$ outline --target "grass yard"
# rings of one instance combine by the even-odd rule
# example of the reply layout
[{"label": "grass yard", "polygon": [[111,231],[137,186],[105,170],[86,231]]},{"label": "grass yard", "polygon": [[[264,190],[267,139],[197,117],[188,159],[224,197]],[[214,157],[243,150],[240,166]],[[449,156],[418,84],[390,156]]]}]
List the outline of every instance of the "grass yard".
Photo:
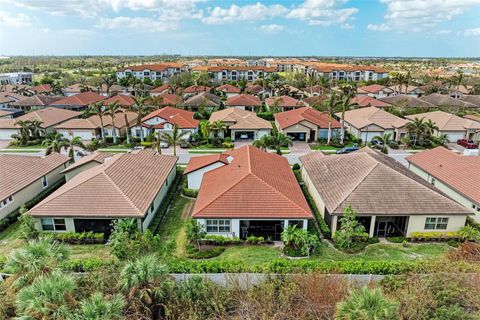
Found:
[{"label": "grass yard", "polygon": [[279,248],[275,248],[271,246],[253,246],[227,246],[225,251],[219,256],[213,259],[221,260],[240,261],[244,262],[249,265],[260,265],[281,257],[281,252]]},{"label": "grass yard", "polygon": [[8,146],[7,149],[17,150],[30,149],[46,149],[40,144],[36,144],[38,145],[21,146]]}]

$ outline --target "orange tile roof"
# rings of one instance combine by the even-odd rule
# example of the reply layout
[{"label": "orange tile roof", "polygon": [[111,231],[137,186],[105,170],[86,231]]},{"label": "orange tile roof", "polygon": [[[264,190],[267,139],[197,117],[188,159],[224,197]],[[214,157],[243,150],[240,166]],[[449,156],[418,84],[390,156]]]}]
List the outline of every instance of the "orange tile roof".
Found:
[{"label": "orange tile roof", "polygon": [[236,108],[228,108],[216,111],[212,113],[210,117],[209,122],[220,121],[227,123],[233,123],[229,125],[229,129],[252,129],[256,130],[265,129],[272,129],[272,124],[268,121],[261,118],[256,115],[256,113]]},{"label": "orange tile roof", "polygon": [[240,88],[234,86],[229,84],[225,84],[216,88],[217,91],[221,91],[227,93],[239,93],[241,92]]},{"label": "orange tile roof", "polygon": [[[361,129],[367,126],[371,125],[375,125],[385,129],[400,128],[407,124],[409,121],[396,116],[376,107],[365,107],[345,112],[345,116],[344,120],[357,129]],[[341,112],[334,114],[338,117],[341,117]]]},{"label": "orange tile roof", "polygon": [[164,71],[168,69],[169,68],[181,68],[185,66],[183,63],[176,63],[172,62],[170,63],[150,64],[140,65],[130,66],[123,68],[118,69],[118,71],[123,71],[127,70],[138,71],[148,70],[153,71]]},{"label": "orange tile roof", "polygon": [[405,118],[412,120],[416,118],[421,119],[430,120],[436,124],[440,131],[463,131],[467,129],[480,129],[480,123],[451,114],[446,112],[440,111],[433,111],[431,112],[416,114],[405,116]]},{"label": "orange tile roof", "polygon": [[470,120],[475,121],[480,123],[480,116],[474,115],[465,115],[464,118]]},{"label": "orange tile roof", "polygon": [[178,158],[170,156],[160,155],[152,150],[140,150],[142,151],[123,154],[117,154],[104,163],[84,171],[75,176],[59,189],[30,210],[31,215],[37,217],[45,216],[50,217],[99,217],[104,218],[127,217],[135,217],[140,218],[145,216],[152,202],[165,183],[168,176],[175,166]]},{"label": "orange tile roof", "polygon": [[[55,129],[66,129],[70,130],[75,129],[100,129],[101,125],[100,116],[94,115],[87,118],[73,119],[66,121],[56,126],[55,125]],[[125,119],[123,113],[118,113],[115,117],[115,127],[120,129],[125,128]],[[126,111],[128,124],[130,126],[136,123],[137,113],[128,111]],[[104,127],[108,127],[112,125],[112,121],[110,116],[106,115],[102,117]]]},{"label": "orange tile roof", "polygon": [[362,107],[366,107],[371,106],[379,108],[382,108],[387,107],[392,105],[390,104],[385,102],[374,98],[369,96],[357,96],[350,99],[350,103],[355,103]]},{"label": "orange tile roof", "polygon": [[161,105],[166,106],[176,106],[176,105],[181,103],[182,102],[182,98],[178,95],[165,92],[155,97],[151,97],[152,100]]},{"label": "orange tile roof", "polygon": [[162,93],[167,90],[171,88],[171,86],[167,83],[168,84],[164,84],[150,91],[151,92],[158,93]]},{"label": "orange tile roof", "polygon": [[145,116],[142,120],[142,123],[150,119],[155,117],[159,117],[163,119],[167,122],[172,124],[176,124],[180,129],[191,128],[197,128],[199,121],[193,118],[194,112],[172,107],[165,107],[158,110],[156,110]]},{"label": "orange tile roof", "polygon": [[[53,153],[48,156],[43,157],[33,156],[16,155],[0,154],[0,201],[18,192],[52,171],[70,161],[70,158],[65,155],[57,153]],[[32,199],[37,194],[30,194]]]},{"label": "orange tile roof", "polygon": [[100,101],[105,99],[107,98],[96,93],[88,91],[89,92],[84,92],[71,96],[65,98],[57,101],[51,104],[51,105],[56,106],[87,106],[93,103],[99,102]]},{"label": "orange tile roof", "polygon": [[31,91],[35,93],[50,92],[52,91],[52,86],[49,84],[40,84],[42,85],[34,86],[28,89],[28,91]]},{"label": "orange tile roof", "polygon": [[377,94],[381,91],[383,90],[384,91],[393,92],[393,90],[385,86],[377,84],[371,84],[373,85],[369,85],[360,87],[357,88],[357,92],[360,93],[368,93]]},{"label": "orange tile roof", "polygon": [[15,119],[17,121],[21,120],[24,121],[30,120],[29,121],[36,119],[42,121],[41,128],[47,128],[58,124],[67,120],[79,117],[82,114],[79,112],[52,107],[48,107],[48,108],[36,110],[27,113]]},{"label": "orange tile roof", "polygon": [[211,88],[207,86],[194,85],[189,87],[188,87],[184,89],[183,93],[193,93],[206,92],[210,92]]},{"label": "orange tile roof", "polygon": [[408,162],[427,172],[436,179],[441,181],[473,201],[480,204],[480,157],[476,156],[467,156],[459,155],[443,147],[438,147],[433,149],[424,151],[411,155],[406,158]]},{"label": "orange tile roof", "polygon": [[296,99],[288,96],[276,96],[269,98],[265,99],[265,103],[270,106],[274,105],[277,100],[278,102],[278,107],[299,107],[304,106],[302,101]]},{"label": "orange tile roof", "polygon": [[227,98],[226,105],[229,106],[249,106],[260,107],[262,104],[261,100],[257,97],[252,95],[244,94],[240,94],[235,96]]},{"label": "orange tile roof", "polygon": [[226,164],[228,164],[228,163],[227,159],[228,155],[224,153],[220,153],[222,154],[217,154],[191,157],[191,158],[184,172],[184,175],[205,167],[214,163],[219,162]]},{"label": "orange tile roof", "polygon": [[128,107],[133,106],[135,102],[132,96],[128,95],[117,95],[104,100],[103,103],[104,105],[108,105],[111,103],[117,102],[120,106]]},{"label": "orange tile roof", "polygon": [[[276,113],[275,118],[281,129],[285,129],[295,124],[299,123],[303,121],[307,121],[323,129],[328,128],[329,119],[327,112],[321,112],[317,110],[310,107],[304,107],[284,112]],[[341,128],[341,124],[335,119],[331,119],[331,129]]]},{"label": "orange tile roof", "polygon": [[205,173],[200,188],[192,215],[193,218],[293,218],[311,219],[313,216],[288,162],[284,157],[262,151],[252,146],[248,145],[227,153],[234,159],[229,164]]}]

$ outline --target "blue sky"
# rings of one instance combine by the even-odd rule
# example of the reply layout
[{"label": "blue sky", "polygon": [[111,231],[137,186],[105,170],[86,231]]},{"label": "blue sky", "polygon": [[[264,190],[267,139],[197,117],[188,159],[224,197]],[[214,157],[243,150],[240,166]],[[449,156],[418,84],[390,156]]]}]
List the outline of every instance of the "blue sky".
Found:
[{"label": "blue sky", "polygon": [[107,54],[124,55],[175,53],[185,55],[277,55],[296,56],[310,55],[327,56],[408,56],[465,57],[480,56],[480,0],[341,0],[269,1],[229,0],[222,1],[204,0],[0,0],[0,55],[34,55],[47,54],[54,55]]}]

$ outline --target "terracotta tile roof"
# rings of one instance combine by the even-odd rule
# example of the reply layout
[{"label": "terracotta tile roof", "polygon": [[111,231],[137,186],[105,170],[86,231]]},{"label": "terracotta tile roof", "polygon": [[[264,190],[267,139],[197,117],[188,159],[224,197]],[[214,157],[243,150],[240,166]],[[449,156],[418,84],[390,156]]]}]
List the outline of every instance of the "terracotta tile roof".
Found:
[{"label": "terracotta tile roof", "polygon": [[393,90],[385,86],[377,84],[371,84],[373,85],[369,85],[360,87],[357,88],[357,92],[360,93],[368,93],[377,94],[381,91],[383,90],[385,92],[393,92]]},{"label": "terracotta tile roof", "polygon": [[189,87],[188,87],[184,89],[183,93],[195,93],[206,92],[210,92],[211,88],[207,86],[194,85]]},{"label": "terracotta tile roof", "polygon": [[299,107],[304,106],[302,102],[302,101],[296,99],[288,96],[275,96],[277,97],[273,97],[265,99],[265,103],[269,106],[270,106],[274,105],[277,100],[278,102],[278,107]]},{"label": "terracotta tile roof", "polygon": [[117,154],[104,163],[82,172],[71,179],[63,186],[29,211],[32,216],[43,216],[100,217],[104,218],[123,217],[144,217],[151,203],[164,184],[171,171],[175,166],[178,158],[170,156],[160,155],[151,150],[140,150],[142,151],[123,154]]},{"label": "terracotta tile roof", "polygon": [[[100,116],[94,115],[88,118],[74,119],[69,120],[62,123],[56,126],[55,125],[55,129],[66,129],[70,130],[77,129],[100,129],[101,125]],[[120,129],[125,128],[125,122],[123,113],[118,113],[115,117],[115,127]],[[128,125],[130,126],[136,123],[137,113],[128,111],[127,116]],[[110,116],[103,116],[103,123],[104,127],[108,127],[112,125],[112,121]]]},{"label": "terracotta tile roof", "polygon": [[27,98],[28,97],[24,96],[18,94],[7,92],[1,92],[0,95],[0,103],[12,103],[14,102],[23,100]]},{"label": "terracotta tile roof", "polygon": [[326,99],[327,101],[328,96],[326,95],[319,95],[321,96],[316,96],[308,97],[302,100],[304,103],[311,107],[317,106],[321,106]]},{"label": "terracotta tile roof", "polygon": [[458,192],[475,202],[480,204],[480,157],[476,156],[467,156],[459,155],[443,147],[438,147],[433,149],[423,151],[409,156],[405,159],[410,163],[421,169]]},{"label": "terracotta tile roof", "polygon": [[480,107],[480,95],[464,95],[462,98],[462,100],[473,104],[477,106],[478,107]]},{"label": "terracotta tile roof", "polygon": [[308,218],[313,218],[312,214],[287,160],[283,157],[275,154],[270,154],[249,145],[227,153],[234,159],[227,165],[210,171],[204,174],[195,206],[191,217],[198,218]]},{"label": "terracotta tile roof", "polygon": [[155,97],[151,97],[152,100],[158,103],[160,103],[160,105],[171,106],[175,106],[181,103],[182,102],[182,98],[178,95],[165,92]]},{"label": "terracotta tile roof", "polygon": [[117,95],[112,97],[111,97],[103,101],[103,103],[105,106],[110,104],[111,103],[117,102],[118,104],[119,105],[125,107],[129,107],[133,106],[135,102],[134,101],[133,97],[129,95]]},{"label": "terracotta tile roof", "polygon": [[[292,110],[275,114],[275,119],[278,124],[280,129],[285,129],[291,126],[299,123],[303,121],[307,121],[323,129],[328,128],[328,114],[325,112],[321,112],[317,110],[310,107],[304,107]],[[331,121],[331,129],[341,128],[341,124],[337,120],[333,119]]]},{"label": "terracotta tile roof", "polygon": [[382,108],[391,106],[392,105],[381,100],[379,100],[369,96],[355,96],[357,97],[353,97],[350,101],[351,103],[355,103],[362,107],[373,106],[373,107]]},{"label": "terracotta tile roof", "polygon": [[226,105],[229,106],[249,106],[260,107],[262,104],[261,100],[257,97],[252,95],[244,94],[240,94],[235,96],[227,98]]},{"label": "terracotta tile roof", "polygon": [[17,119],[4,118],[0,118],[0,129],[11,129],[20,128],[15,124],[17,121]]},{"label": "terracotta tile roof", "polygon": [[[357,129],[361,129],[367,126],[372,125],[376,125],[384,129],[398,128],[406,125],[409,121],[396,116],[376,107],[367,107],[346,111],[344,120]],[[342,113],[338,112],[335,116],[340,117]]]},{"label": "terracotta tile roof", "polygon": [[195,128],[198,126],[199,121],[193,118],[194,112],[172,107],[166,107],[156,110],[145,116],[141,121],[144,122],[155,117],[163,118],[166,122],[173,124],[177,124],[180,129]]},{"label": "terracotta tile roof", "polygon": [[52,91],[52,86],[49,84],[40,84],[42,85],[34,86],[27,90],[35,93],[47,93]]},{"label": "terracotta tile roof", "polygon": [[398,96],[393,96],[377,99],[379,100],[387,103],[393,105],[403,107],[413,107],[428,108],[432,108],[436,107],[436,106],[426,101],[420,99],[413,96],[405,95],[396,95]]},{"label": "terracotta tile roof", "polygon": [[[0,201],[16,193],[55,169],[69,162],[70,158],[65,155],[57,153],[53,153],[46,157],[31,156],[0,154]],[[33,198],[36,194],[29,195]]]},{"label": "terracotta tile roof", "polygon": [[480,116],[474,115],[465,115],[464,118],[470,120],[478,122],[480,122]]},{"label": "terracotta tile roof", "polygon": [[62,173],[70,172],[71,171],[88,163],[93,162],[100,164],[104,163],[105,159],[111,158],[114,154],[107,153],[103,152],[99,152],[95,151],[95,152],[89,155],[83,157],[78,160],[72,164],[62,171]]},{"label": "terracotta tile roof", "polygon": [[429,214],[444,215],[468,215],[472,213],[465,208],[441,193],[430,184],[390,157],[370,149],[363,149],[358,152],[342,155],[321,156],[316,152],[300,157],[304,169],[324,202],[328,212],[334,215],[342,215],[345,208],[349,205],[361,215],[425,215]]},{"label": "terracotta tile roof", "polygon": [[133,71],[142,71],[146,70],[155,71],[164,71],[168,69],[169,68],[181,68],[185,66],[183,63],[167,62],[168,63],[150,64],[139,65],[124,67],[126,68],[119,68],[118,71],[132,70]]},{"label": "terracotta tile roof", "polygon": [[11,104],[11,106],[27,107],[36,106],[47,106],[51,104],[64,98],[63,96],[57,96],[37,95],[33,95],[35,96],[26,97],[23,99],[19,101],[17,101]]},{"label": "terracotta tile roof", "polygon": [[221,91],[225,93],[239,93],[241,92],[240,88],[234,86],[229,84],[225,84],[216,88],[217,91]]},{"label": "terracotta tile roof", "polygon": [[310,63],[305,63],[305,65],[307,65],[311,67],[311,68],[321,72],[344,71],[373,71],[379,73],[386,73],[387,71],[383,68],[378,67],[374,66],[342,65],[343,64],[334,64],[318,62],[312,62]]},{"label": "terracotta tile roof", "polygon": [[0,118],[4,116],[11,115],[14,113],[16,113],[10,109],[11,110],[6,110],[2,108],[1,110],[0,108]]},{"label": "terracotta tile roof", "polygon": [[316,93],[321,94],[323,94],[324,90],[324,88],[322,86],[318,85],[313,85],[315,86],[310,86],[305,88],[304,91],[310,94]]},{"label": "terracotta tile roof", "polygon": [[455,106],[467,108],[478,108],[478,106],[469,102],[458,99],[453,98],[447,95],[444,95],[436,93],[432,93],[432,94],[425,96],[420,97],[421,100],[428,102],[436,106]]},{"label": "terracotta tile roof", "polygon": [[255,85],[247,87],[245,91],[251,94],[258,94],[262,92],[264,90],[262,86],[260,85]]},{"label": "terracotta tile roof", "polygon": [[410,120],[414,120],[416,118],[420,119],[424,118],[427,122],[429,119],[436,124],[440,131],[464,131],[467,129],[480,129],[480,123],[475,122],[471,120],[462,118],[452,114],[446,112],[440,111],[431,112],[416,114],[406,116],[404,117]]},{"label": "terracotta tile roof", "polygon": [[272,124],[268,121],[263,119],[257,116],[256,113],[236,108],[229,108],[217,111],[216,111],[211,114],[209,121],[212,122],[219,120],[228,123],[234,123],[229,125],[229,129],[253,129],[257,130],[262,129],[272,129]]},{"label": "terracotta tile roof", "polygon": [[183,104],[183,106],[188,107],[199,107],[203,105],[203,106],[208,107],[219,107],[221,103],[221,98],[213,94],[206,92],[202,92],[200,93],[195,95],[186,100]]},{"label": "terracotta tile roof", "polygon": [[41,128],[48,128],[52,126],[56,125],[60,123],[80,116],[82,114],[79,112],[51,107],[47,107],[49,108],[34,110],[23,115],[15,119],[17,121],[21,120],[24,121],[36,119],[42,121]]},{"label": "terracotta tile roof", "polygon": [[150,91],[150,92],[157,93],[163,93],[165,91],[170,89],[172,87],[167,83],[165,84],[164,84]]},{"label": "terracotta tile roof", "polygon": [[66,97],[62,99],[51,104],[53,106],[87,106],[93,103],[95,103],[105,99],[107,97],[105,97],[93,92],[83,92],[72,96]]},{"label": "terracotta tile roof", "polygon": [[227,159],[228,155],[224,153],[220,154],[216,154],[201,156],[197,156],[191,157],[191,158],[185,170],[184,171],[184,175],[205,167],[214,163],[219,162],[226,164],[228,164],[228,160]]}]

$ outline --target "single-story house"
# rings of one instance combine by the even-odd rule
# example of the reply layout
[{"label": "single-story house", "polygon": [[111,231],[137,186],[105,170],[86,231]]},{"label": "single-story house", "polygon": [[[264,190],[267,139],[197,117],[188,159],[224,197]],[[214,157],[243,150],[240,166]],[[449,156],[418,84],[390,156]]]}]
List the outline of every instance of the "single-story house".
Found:
[{"label": "single-story house", "polygon": [[0,140],[10,140],[12,134],[20,134],[20,127],[16,123],[19,121],[31,121],[35,119],[42,122],[40,126],[42,135],[44,135],[55,131],[55,126],[65,121],[79,117],[82,113],[74,111],[49,107],[45,109],[34,110],[19,117],[11,119],[0,119]]},{"label": "single-story house", "polygon": [[480,223],[480,156],[467,156],[459,155],[443,147],[438,147],[433,149],[424,151],[411,155],[406,158],[408,162],[408,168],[419,176],[433,185],[438,189],[468,209],[475,213],[474,219]]},{"label": "single-story house", "polygon": [[183,101],[180,95],[173,94],[166,92],[164,92],[164,93],[154,96],[150,99],[149,99],[148,103],[149,103],[156,106],[173,106],[171,107],[179,106],[181,105]]},{"label": "single-story house", "polygon": [[463,139],[464,138],[474,140],[478,140],[477,132],[480,128],[480,123],[451,114],[446,112],[440,111],[431,112],[416,114],[405,116],[405,118],[412,121],[416,118],[421,119],[423,118],[426,121],[430,120],[435,123],[438,128],[436,135],[446,134],[448,138],[451,142],[455,142],[459,139]]},{"label": "single-story house", "polygon": [[236,108],[249,111],[255,112],[262,106],[262,102],[261,101],[257,96],[246,94],[239,94],[228,98],[225,104],[227,108]]},{"label": "single-story house", "polygon": [[457,231],[465,225],[467,216],[472,215],[471,211],[465,208],[440,192],[433,186],[390,157],[379,152],[367,148],[350,154],[325,156],[319,152],[313,152],[300,158],[301,163],[303,180],[321,215],[330,227],[333,235],[339,227],[340,219],[348,205],[358,212],[358,220],[365,228],[370,237],[401,236],[411,237],[412,232],[444,232]]},{"label": "single-story house", "polygon": [[139,229],[143,231],[147,229],[164,199],[175,178],[177,157],[167,156],[158,154],[152,150],[139,150],[131,153],[119,154],[114,155],[107,161],[79,173],[68,181],[61,187],[33,208],[29,212],[36,221],[36,227],[39,231],[62,232],[91,232],[110,234],[112,221],[124,218],[133,218],[137,220]]},{"label": "single-story house", "polygon": [[141,137],[140,129],[144,130],[144,137],[152,133],[160,132],[169,133],[173,131],[174,125],[177,125],[181,132],[188,132],[183,139],[188,140],[197,130],[199,121],[193,118],[194,112],[172,107],[165,107],[154,111],[142,118],[142,129],[135,125],[131,126],[131,135],[139,138]]},{"label": "single-story house", "polygon": [[228,128],[226,135],[230,135],[232,141],[244,139],[259,139],[264,136],[270,134],[273,125],[270,122],[259,117],[253,112],[235,108],[229,108],[221,110],[212,113],[208,122],[223,121]]},{"label": "single-story house", "polygon": [[150,91],[150,96],[155,97],[165,93],[171,93],[169,92],[173,89],[172,88],[168,83],[155,88],[154,89]]},{"label": "single-story house", "polygon": [[267,98],[271,96],[272,96],[272,94],[271,90],[261,85],[251,85],[253,86],[248,86],[245,90],[246,93],[254,95],[260,96],[263,98]]},{"label": "single-story house", "polygon": [[132,96],[128,95],[116,95],[102,101],[103,105],[107,106],[112,103],[116,103],[120,106],[124,108],[131,108],[135,103],[135,102]]},{"label": "single-story house", "polygon": [[230,98],[240,94],[241,92],[240,88],[237,87],[229,84],[225,84],[216,88],[216,91],[222,92],[227,98]]},{"label": "single-story house", "polygon": [[318,85],[313,85],[315,86],[309,86],[304,89],[304,91],[308,96],[309,97],[320,96],[324,94],[325,90],[326,89],[322,86]]},{"label": "single-story house", "polygon": [[204,172],[196,202],[191,216],[203,227],[208,234],[220,235],[245,239],[249,236],[261,236],[274,240],[280,240],[282,230],[290,225],[296,225],[306,230],[308,222],[313,216],[300,187],[286,158],[278,155],[265,152],[250,145],[248,145],[228,152],[227,160],[228,164]]},{"label": "single-story house", "polygon": [[374,98],[370,96],[365,95],[363,96],[356,96],[350,99],[351,104],[356,104],[360,107],[369,107],[371,106],[379,108],[384,108],[392,106],[392,105],[381,100]]},{"label": "single-story house", "polygon": [[80,173],[91,168],[101,164],[111,159],[115,154],[104,152],[98,152],[96,151],[91,154],[83,157],[77,160],[61,172],[65,176],[65,180],[68,181]]},{"label": "single-story house", "polygon": [[406,88],[403,84],[402,86],[398,85],[394,85],[389,87],[388,88],[392,90],[392,95],[405,95],[417,97],[417,98],[421,96],[425,93],[420,87],[412,85],[407,85]]},{"label": "single-story house", "polygon": [[279,112],[282,112],[292,110],[298,108],[304,107],[306,105],[301,101],[296,99],[288,96],[277,96],[265,99],[265,103],[267,107],[271,110],[275,108],[277,108]]},{"label": "single-story house", "polygon": [[356,96],[367,96],[378,99],[379,98],[383,98],[389,96],[393,94],[393,90],[390,88],[382,85],[376,84],[371,84],[373,85],[361,86],[363,87],[358,87],[357,90]]},{"label": "single-story house", "polygon": [[187,187],[190,189],[196,190],[200,189],[201,181],[202,183],[204,173],[225,165],[229,164],[228,159],[229,155],[225,153],[215,154],[210,155],[200,156],[191,157],[189,162],[183,173],[187,178]]},{"label": "single-story house", "polygon": [[188,87],[183,90],[183,97],[184,99],[188,99],[188,98],[196,95],[203,92],[210,93],[211,89],[211,87],[199,85],[193,85],[189,87]]},{"label": "single-story house", "polygon": [[314,108],[315,107],[322,107],[324,103],[328,98],[328,96],[326,95],[313,95],[302,100],[302,101],[305,105],[306,106]]},{"label": "single-story house", "polygon": [[465,108],[472,109],[478,109],[478,106],[472,103],[462,100],[453,98],[448,95],[445,95],[437,93],[433,93],[431,94],[426,96],[422,96],[420,99],[427,102],[439,107],[443,106],[452,107],[456,107],[461,109]]},{"label": "single-story house", "polygon": [[449,96],[456,99],[461,99],[464,95],[468,95],[470,92],[472,88],[472,86],[468,86],[461,84],[463,85],[456,85],[449,88],[445,88],[448,93]]},{"label": "single-story house", "polygon": [[187,109],[190,110],[195,110],[195,111],[202,107],[205,108],[213,109],[218,108],[221,106],[222,102],[221,103],[221,98],[215,95],[208,92],[201,92],[201,93],[191,96],[185,101],[184,102],[182,106]]},{"label": "single-story house", "polygon": [[100,95],[94,92],[87,91],[89,92],[84,92],[73,95],[68,96],[60,100],[54,102],[49,105],[58,108],[74,110],[78,110],[79,111],[87,109],[90,105],[96,103],[105,99],[105,96]]},{"label": "single-story house", "polygon": [[403,108],[409,107],[414,108],[425,108],[426,111],[430,108],[436,108],[437,106],[414,96],[408,95],[396,95],[378,99],[378,100],[391,105]]},{"label": "single-story house", "polygon": [[[328,129],[329,117],[326,112],[321,112],[310,107],[304,107],[275,114],[275,124],[279,131],[292,138],[292,140],[312,142],[322,139],[328,139]],[[340,135],[341,125],[337,120],[332,118],[330,125],[332,138]]]},{"label": "single-story house", "polygon": [[471,103],[475,105],[479,108],[480,108],[480,95],[465,95],[460,99],[463,101]]},{"label": "single-story house", "polygon": [[67,167],[70,161],[68,156],[57,153],[53,153],[45,157],[17,155],[0,154],[0,220],[4,218],[11,213],[35,197],[50,186],[64,177],[61,171]]},{"label": "single-story house", "polygon": [[[376,107],[367,107],[346,111],[345,114],[344,123],[347,131],[358,138],[360,138],[365,142],[369,142],[376,136],[382,136],[386,133],[392,133],[392,139],[397,141],[407,134],[406,126],[409,122],[409,121],[396,116]],[[341,117],[341,111],[335,114],[339,120]]]},{"label": "single-story house", "polygon": [[0,111],[0,119],[11,119],[16,118],[25,114],[23,110],[14,108],[1,108]]},{"label": "single-story house", "polygon": [[58,96],[38,95],[32,95],[34,96],[26,97],[21,100],[15,102],[11,104],[11,107],[17,108],[28,111],[28,110],[37,109],[42,109],[47,107],[51,105],[51,104],[64,98],[63,96]]},{"label": "single-story house", "polygon": [[9,92],[0,92],[0,109],[3,108],[9,108],[11,104],[25,99],[28,97],[17,94]]},{"label": "single-story house", "polygon": [[77,84],[73,84],[62,89],[63,93],[66,97],[68,97],[80,94],[81,93],[89,92],[93,92],[96,91],[96,88],[92,86],[75,83]]},{"label": "single-story house", "polygon": [[41,85],[34,86],[27,89],[27,92],[31,93],[32,95],[41,94],[48,94],[52,93],[53,89],[51,85],[49,84],[39,84]]}]

